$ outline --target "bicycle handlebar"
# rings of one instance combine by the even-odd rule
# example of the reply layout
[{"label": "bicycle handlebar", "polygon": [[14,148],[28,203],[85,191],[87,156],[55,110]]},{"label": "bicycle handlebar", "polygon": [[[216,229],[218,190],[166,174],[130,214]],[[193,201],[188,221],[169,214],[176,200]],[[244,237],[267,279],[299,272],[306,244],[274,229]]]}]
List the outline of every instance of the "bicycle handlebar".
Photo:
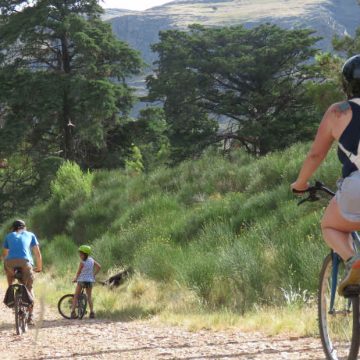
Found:
[{"label": "bicycle handlebar", "polygon": [[298,205],[304,204],[303,203],[308,201],[312,202],[320,200],[320,198],[317,194],[318,191],[322,191],[332,196],[336,195],[335,194],[334,192],[326,187],[325,187],[323,183],[319,181],[315,181],[315,182],[314,186],[311,186],[307,189],[303,191],[300,191],[293,189],[293,193],[300,194],[305,193],[309,193],[308,197],[299,201]]}]

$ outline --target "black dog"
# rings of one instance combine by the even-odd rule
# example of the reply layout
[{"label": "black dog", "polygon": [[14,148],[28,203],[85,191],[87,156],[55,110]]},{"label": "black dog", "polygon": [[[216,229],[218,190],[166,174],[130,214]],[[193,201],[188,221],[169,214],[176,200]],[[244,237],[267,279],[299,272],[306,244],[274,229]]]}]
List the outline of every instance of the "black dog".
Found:
[{"label": "black dog", "polygon": [[112,276],[108,279],[106,281],[102,282],[102,284],[110,287],[117,287],[124,283],[126,279],[130,277],[132,275],[133,271],[131,267],[128,268]]}]

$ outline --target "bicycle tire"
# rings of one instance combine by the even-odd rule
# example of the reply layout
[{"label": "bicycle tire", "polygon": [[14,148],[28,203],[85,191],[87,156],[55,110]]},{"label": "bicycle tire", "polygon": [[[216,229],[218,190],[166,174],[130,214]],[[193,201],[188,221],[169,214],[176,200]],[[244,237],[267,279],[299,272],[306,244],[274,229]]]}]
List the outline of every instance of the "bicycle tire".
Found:
[{"label": "bicycle tire", "polygon": [[28,328],[28,321],[29,313],[27,308],[23,305],[21,305],[21,325],[22,331],[23,333],[27,332]]},{"label": "bicycle tire", "polygon": [[[71,319],[71,309],[74,296],[74,294],[67,294],[63,296],[62,296],[58,302],[58,310],[61,315],[66,319]],[[75,308],[76,317],[74,318],[78,318],[77,308]]]},{"label": "bicycle tire", "polygon": [[82,319],[86,312],[87,304],[87,296],[85,294],[81,293],[79,296],[78,301],[78,318],[81,319]]},{"label": "bicycle tire", "polygon": [[14,300],[14,304],[15,320],[16,335],[21,335],[22,333],[21,318],[20,307],[20,303],[21,299],[17,290],[15,291]]},{"label": "bicycle tire", "polygon": [[321,341],[327,360],[356,360],[359,349],[360,336],[359,333],[359,297],[355,296],[350,299],[346,299],[336,293],[334,300],[334,308],[330,309],[332,282],[337,282],[343,277],[345,269],[342,260],[339,265],[339,269],[336,280],[332,278],[333,262],[332,254],[329,254],[324,260],[320,274],[318,298],[318,319]]}]

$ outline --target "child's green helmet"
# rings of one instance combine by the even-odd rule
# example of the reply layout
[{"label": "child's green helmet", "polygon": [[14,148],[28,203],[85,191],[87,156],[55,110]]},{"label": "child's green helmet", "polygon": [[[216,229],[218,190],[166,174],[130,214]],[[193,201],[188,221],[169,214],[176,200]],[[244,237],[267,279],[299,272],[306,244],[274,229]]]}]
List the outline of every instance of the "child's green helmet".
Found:
[{"label": "child's green helmet", "polygon": [[92,254],[91,253],[91,247],[87,245],[81,245],[78,249],[79,252],[82,252],[88,255]]}]

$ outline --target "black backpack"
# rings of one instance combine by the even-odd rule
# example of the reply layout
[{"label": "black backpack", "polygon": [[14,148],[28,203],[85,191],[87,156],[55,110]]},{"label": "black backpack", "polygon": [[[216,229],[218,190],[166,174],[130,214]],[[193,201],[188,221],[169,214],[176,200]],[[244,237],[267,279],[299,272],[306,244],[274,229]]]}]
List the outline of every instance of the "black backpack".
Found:
[{"label": "black backpack", "polygon": [[27,288],[23,285],[15,284],[17,285],[13,285],[9,286],[5,294],[4,301],[3,301],[6,306],[10,308],[14,308],[15,298],[15,288],[17,287],[20,292],[21,296],[22,304],[26,306],[30,306],[34,303],[33,298],[31,294]]}]

